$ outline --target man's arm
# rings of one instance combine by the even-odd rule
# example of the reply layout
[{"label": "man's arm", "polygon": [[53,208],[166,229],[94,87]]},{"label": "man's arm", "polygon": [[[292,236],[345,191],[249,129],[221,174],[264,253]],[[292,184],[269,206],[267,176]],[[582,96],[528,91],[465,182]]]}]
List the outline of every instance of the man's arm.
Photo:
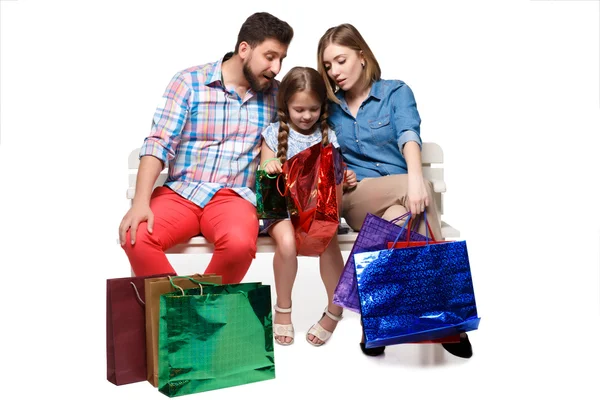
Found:
[{"label": "man's arm", "polygon": [[154,217],[149,205],[153,187],[158,177],[164,166],[162,161],[152,156],[144,156],[141,158],[136,181],[136,190],[132,206],[126,214],[121,222],[119,229],[119,236],[121,245],[124,245],[126,238],[126,234],[130,229],[131,245],[135,243],[137,228],[141,222],[147,221],[147,228],[149,233],[152,233]]}]

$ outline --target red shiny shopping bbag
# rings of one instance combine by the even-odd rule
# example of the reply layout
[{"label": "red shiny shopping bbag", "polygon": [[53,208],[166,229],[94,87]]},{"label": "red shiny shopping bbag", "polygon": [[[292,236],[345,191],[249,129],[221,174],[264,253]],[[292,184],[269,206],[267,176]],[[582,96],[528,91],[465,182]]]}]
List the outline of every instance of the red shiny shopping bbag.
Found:
[{"label": "red shiny shopping bbag", "polygon": [[342,185],[344,177],[344,165],[340,152],[330,144],[324,146],[318,143],[299,153],[285,162],[282,167],[286,182],[286,194],[290,218],[295,230],[296,248],[297,254],[307,256],[318,256],[324,252],[333,237],[337,232],[341,213],[342,191]]}]

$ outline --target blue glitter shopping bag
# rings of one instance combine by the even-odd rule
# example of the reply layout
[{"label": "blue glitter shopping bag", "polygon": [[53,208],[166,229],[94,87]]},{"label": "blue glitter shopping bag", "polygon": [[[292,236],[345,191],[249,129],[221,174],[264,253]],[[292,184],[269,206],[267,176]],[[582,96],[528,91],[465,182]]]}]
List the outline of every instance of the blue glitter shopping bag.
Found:
[{"label": "blue glitter shopping bag", "polygon": [[[360,313],[360,304],[355,269],[354,258],[354,254],[367,251],[381,250],[387,248],[387,243],[394,240],[400,233],[400,240],[406,239],[406,231],[396,223],[410,214],[407,213],[389,221],[375,215],[368,213],[361,227],[334,292],[333,303],[352,311]],[[423,241],[427,239],[424,236],[409,229],[410,233],[409,238],[413,241]]]},{"label": "blue glitter shopping bag", "polygon": [[366,348],[438,339],[477,329],[480,321],[477,312],[466,242],[461,240],[420,246],[356,253],[354,257],[363,328]]}]

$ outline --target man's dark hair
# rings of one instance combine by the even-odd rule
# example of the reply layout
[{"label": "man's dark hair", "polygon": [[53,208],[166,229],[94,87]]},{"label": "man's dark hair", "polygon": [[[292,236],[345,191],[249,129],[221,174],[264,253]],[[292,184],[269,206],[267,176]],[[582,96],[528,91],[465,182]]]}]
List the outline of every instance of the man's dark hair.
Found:
[{"label": "man's dark hair", "polygon": [[267,39],[271,38],[276,40],[285,45],[289,45],[293,37],[293,29],[289,24],[266,12],[260,12],[252,15],[245,21],[240,30],[235,48],[235,54],[237,54],[241,42],[246,41],[252,49]]}]

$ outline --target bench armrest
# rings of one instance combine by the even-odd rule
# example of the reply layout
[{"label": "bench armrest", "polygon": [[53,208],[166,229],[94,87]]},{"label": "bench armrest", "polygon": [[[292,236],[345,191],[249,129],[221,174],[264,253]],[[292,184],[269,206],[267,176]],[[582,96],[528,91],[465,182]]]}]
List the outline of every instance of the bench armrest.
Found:
[{"label": "bench armrest", "polygon": [[433,186],[433,191],[436,193],[445,193],[446,191],[446,185],[444,181],[442,180],[437,179],[433,179],[431,180],[430,180]]}]

